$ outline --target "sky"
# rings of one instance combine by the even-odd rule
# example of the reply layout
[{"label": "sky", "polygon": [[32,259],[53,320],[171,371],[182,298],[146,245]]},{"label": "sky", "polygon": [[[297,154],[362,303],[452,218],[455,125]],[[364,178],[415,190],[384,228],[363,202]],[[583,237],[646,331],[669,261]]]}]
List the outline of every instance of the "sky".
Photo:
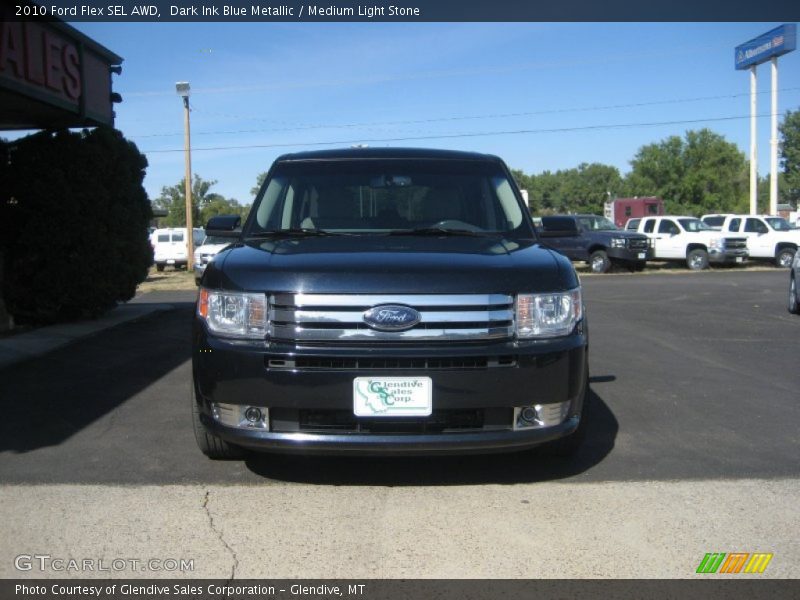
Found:
[{"label": "sky", "polygon": [[[178,23],[89,23],[71,24],[125,59],[122,74],[114,77],[114,88],[124,99],[116,108],[116,126],[147,155],[149,165],[144,185],[151,199],[158,197],[162,187],[177,184],[184,175],[182,102],[175,92],[176,81],[191,82],[192,172],[217,183],[211,190],[249,205],[257,174],[267,170],[277,156],[289,152],[356,145],[432,147],[495,153],[510,166],[531,173],[572,168],[586,161],[615,165],[624,175],[640,146],[707,126],[749,154],[749,73],[734,70],[734,47],[781,24],[777,23]],[[779,58],[779,113],[800,108],[800,51]],[[769,173],[770,68],[759,66],[758,172]]]}]

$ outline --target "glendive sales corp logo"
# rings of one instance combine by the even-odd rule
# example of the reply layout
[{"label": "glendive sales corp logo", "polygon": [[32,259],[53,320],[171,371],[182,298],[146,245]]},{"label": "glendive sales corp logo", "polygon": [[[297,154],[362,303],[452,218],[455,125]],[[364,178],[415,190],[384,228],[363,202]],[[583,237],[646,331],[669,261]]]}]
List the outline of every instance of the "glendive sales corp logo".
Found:
[{"label": "glendive sales corp logo", "polygon": [[728,574],[749,573],[760,574],[764,572],[773,556],[773,553],[755,553],[735,552],[733,553],[706,553],[704,557],[697,568],[696,572],[704,574]]}]

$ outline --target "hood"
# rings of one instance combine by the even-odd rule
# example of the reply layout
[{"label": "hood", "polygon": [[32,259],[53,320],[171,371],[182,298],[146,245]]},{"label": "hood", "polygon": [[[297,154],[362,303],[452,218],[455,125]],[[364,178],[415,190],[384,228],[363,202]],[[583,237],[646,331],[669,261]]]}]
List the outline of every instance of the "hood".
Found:
[{"label": "hood", "polygon": [[532,240],[516,241],[491,237],[454,237],[348,236],[344,237],[315,237],[249,241],[224,250],[209,267],[203,282],[207,287],[251,291],[326,293],[506,293],[556,291],[571,289],[578,285],[578,279],[570,262],[559,254],[542,247]]},{"label": "hood", "polygon": [[222,244],[205,244],[195,248],[195,252],[198,252],[206,254],[216,254],[229,245],[230,245],[230,242]]}]

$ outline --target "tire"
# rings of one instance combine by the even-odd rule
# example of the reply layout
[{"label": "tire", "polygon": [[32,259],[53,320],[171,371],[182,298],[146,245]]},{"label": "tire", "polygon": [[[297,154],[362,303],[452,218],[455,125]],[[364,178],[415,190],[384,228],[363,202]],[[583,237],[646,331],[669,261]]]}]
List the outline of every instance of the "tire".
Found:
[{"label": "tire", "polygon": [[686,262],[688,269],[696,271],[707,269],[709,265],[709,259],[707,251],[699,248],[691,251],[687,254]]},{"label": "tire", "polygon": [[190,381],[189,388],[189,398],[191,405],[192,417],[194,433],[197,444],[202,453],[209,458],[217,460],[227,460],[240,459],[246,456],[246,452],[243,448],[230,444],[219,437],[209,432],[203,424],[200,418],[200,410],[196,399],[194,383]]},{"label": "tire", "polygon": [[775,260],[775,265],[780,268],[788,268],[792,265],[796,251],[795,249],[791,248],[782,248],[776,253]]},{"label": "tire", "polygon": [[161,263],[157,263],[156,266],[157,271],[159,272],[163,272],[165,268],[165,264]]},{"label": "tire", "polygon": [[597,250],[590,255],[589,259],[589,263],[592,273],[605,273],[610,269],[611,263],[606,252],[602,250]]},{"label": "tire", "polygon": [[586,382],[581,417],[578,427],[572,434],[549,443],[542,447],[543,452],[548,456],[560,458],[570,458],[574,456],[582,445],[586,437],[587,419],[590,395],[588,367],[587,366],[586,377]]},{"label": "tire", "polygon": [[790,283],[788,303],[788,311],[793,314],[800,314],[800,298],[798,295],[798,291],[796,279],[793,275],[790,279]]}]

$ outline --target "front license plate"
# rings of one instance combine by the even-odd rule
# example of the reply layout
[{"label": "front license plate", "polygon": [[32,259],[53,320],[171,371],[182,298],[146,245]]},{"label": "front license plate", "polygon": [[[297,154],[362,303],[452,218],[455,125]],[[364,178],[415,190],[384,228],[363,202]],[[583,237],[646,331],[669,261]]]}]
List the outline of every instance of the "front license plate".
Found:
[{"label": "front license plate", "polygon": [[355,416],[368,417],[430,416],[432,409],[432,380],[428,377],[359,377],[354,379],[353,386],[354,412]]},{"label": "front license plate", "polygon": [[167,262],[167,264],[173,265],[175,264],[175,260],[173,259],[169,259],[165,262]]},{"label": "front license plate", "polygon": [[736,257],[735,260],[738,263],[742,263],[743,261],[743,257]]},{"label": "front license plate", "polygon": [[641,259],[645,259],[646,257],[646,253],[642,252],[638,253],[638,258]]}]

